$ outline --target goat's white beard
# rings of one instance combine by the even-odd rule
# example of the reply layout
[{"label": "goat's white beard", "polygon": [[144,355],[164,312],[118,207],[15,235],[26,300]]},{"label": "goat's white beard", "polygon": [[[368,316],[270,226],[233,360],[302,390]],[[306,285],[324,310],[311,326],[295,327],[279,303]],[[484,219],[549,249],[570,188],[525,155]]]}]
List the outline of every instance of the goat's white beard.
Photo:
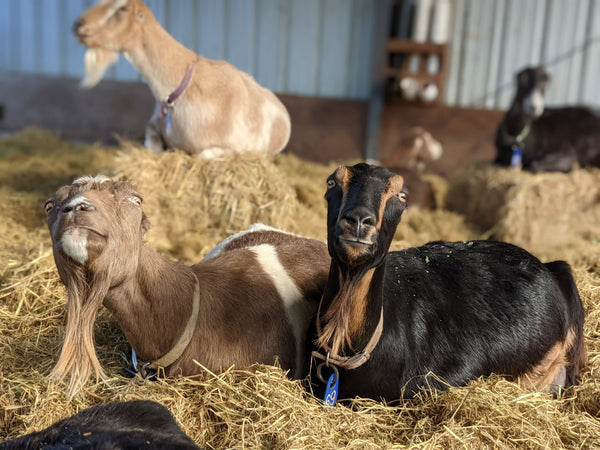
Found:
[{"label": "goat's white beard", "polygon": [[85,69],[85,77],[81,82],[81,86],[87,88],[94,87],[102,79],[107,68],[108,68],[118,60],[118,53],[112,51],[95,48],[88,48],[85,53],[84,57]]}]

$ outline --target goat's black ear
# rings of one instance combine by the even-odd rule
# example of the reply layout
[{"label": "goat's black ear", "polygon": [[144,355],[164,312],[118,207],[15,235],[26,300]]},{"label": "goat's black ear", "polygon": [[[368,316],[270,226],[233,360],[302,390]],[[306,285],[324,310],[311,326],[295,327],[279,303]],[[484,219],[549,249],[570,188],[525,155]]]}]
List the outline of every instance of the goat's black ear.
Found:
[{"label": "goat's black ear", "polygon": [[529,74],[527,71],[523,71],[518,74],[518,81],[519,87],[524,88],[528,86],[529,82]]}]

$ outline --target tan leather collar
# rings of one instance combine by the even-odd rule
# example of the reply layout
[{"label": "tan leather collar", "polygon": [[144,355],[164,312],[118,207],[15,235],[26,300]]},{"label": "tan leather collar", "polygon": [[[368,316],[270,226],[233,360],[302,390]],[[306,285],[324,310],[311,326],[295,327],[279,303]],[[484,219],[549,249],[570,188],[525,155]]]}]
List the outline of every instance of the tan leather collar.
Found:
[{"label": "tan leather collar", "polygon": [[183,353],[189,344],[192,338],[194,333],[199,312],[200,300],[200,292],[199,281],[194,273],[194,277],[196,281],[193,297],[193,306],[192,313],[181,336],[171,350],[158,359],[150,363],[148,367],[152,369],[156,369],[159,367],[167,367],[174,363]]},{"label": "tan leather collar", "polygon": [[[317,351],[312,351],[312,356],[320,359],[324,361],[328,364],[332,364],[347,370],[351,370],[359,367],[367,362],[380,339],[383,329],[383,323],[384,315],[382,306],[379,322],[377,326],[368,342],[362,352],[356,354],[350,357],[332,356],[329,352],[329,348],[324,348],[327,350],[327,354],[325,355]],[[320,317],[320,304],[316,320],[317,332],[319,336],[321,334]]]}]

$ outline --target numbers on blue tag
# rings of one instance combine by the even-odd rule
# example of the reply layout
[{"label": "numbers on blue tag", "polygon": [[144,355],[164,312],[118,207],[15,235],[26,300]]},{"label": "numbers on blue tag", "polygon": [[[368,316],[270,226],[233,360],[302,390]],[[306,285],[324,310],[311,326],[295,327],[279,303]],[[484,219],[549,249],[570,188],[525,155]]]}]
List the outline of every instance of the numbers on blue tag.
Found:
[{"label": "numbers on blue tag", "polygon": [[522,163],[522,150],[520,146],[518,145],[514,145],[512,149],[511,160],[511,167],[517,168],[521,167]]},{"label": "numbers on blue tag", "polygon": [[337,373],[333,372],[330,376],[327,382],[324,398],[324,404],[327,406],[335,406],[338,396],[339,376],[338,378]]}]

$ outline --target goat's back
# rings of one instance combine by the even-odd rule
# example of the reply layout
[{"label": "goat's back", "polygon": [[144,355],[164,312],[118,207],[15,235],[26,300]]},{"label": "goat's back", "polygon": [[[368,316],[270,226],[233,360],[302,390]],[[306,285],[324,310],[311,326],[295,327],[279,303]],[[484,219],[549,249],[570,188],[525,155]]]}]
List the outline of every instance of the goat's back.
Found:
[{"label": "goat's back", "polygon": [[152,401],[111,402],[86,409],[77,414],[57,422],[44,430],[9,441],[0,444],[0,450],[36,450],[41,448],[64,449],[76,448],[97,449],[135,449],[139,448],[150,449],[196,449],[200,448],[179,427],[170,413],[164,406]]},{"label": "goat's back", "polygon": [[[565,341],[570,328],[579,336],[582,331],[569,319],[573,298],[567,299],[555,281],[553,274],[536,258],[524,250],[509,244],[490,241],[453,242],[439,242],[388,254],[383,292],[384,327],[382,336],[369,361],[359,368],[350,371],[340,370],[340,398],[359,396],[392,400],[411,396],[421,388],[428,387],[444,389],[449,385],[462,385],[472,379],[493,373],[516,377],[526,373],[539,363],[556,343]],[[425,377],[430,372],[442,378]]]}]

